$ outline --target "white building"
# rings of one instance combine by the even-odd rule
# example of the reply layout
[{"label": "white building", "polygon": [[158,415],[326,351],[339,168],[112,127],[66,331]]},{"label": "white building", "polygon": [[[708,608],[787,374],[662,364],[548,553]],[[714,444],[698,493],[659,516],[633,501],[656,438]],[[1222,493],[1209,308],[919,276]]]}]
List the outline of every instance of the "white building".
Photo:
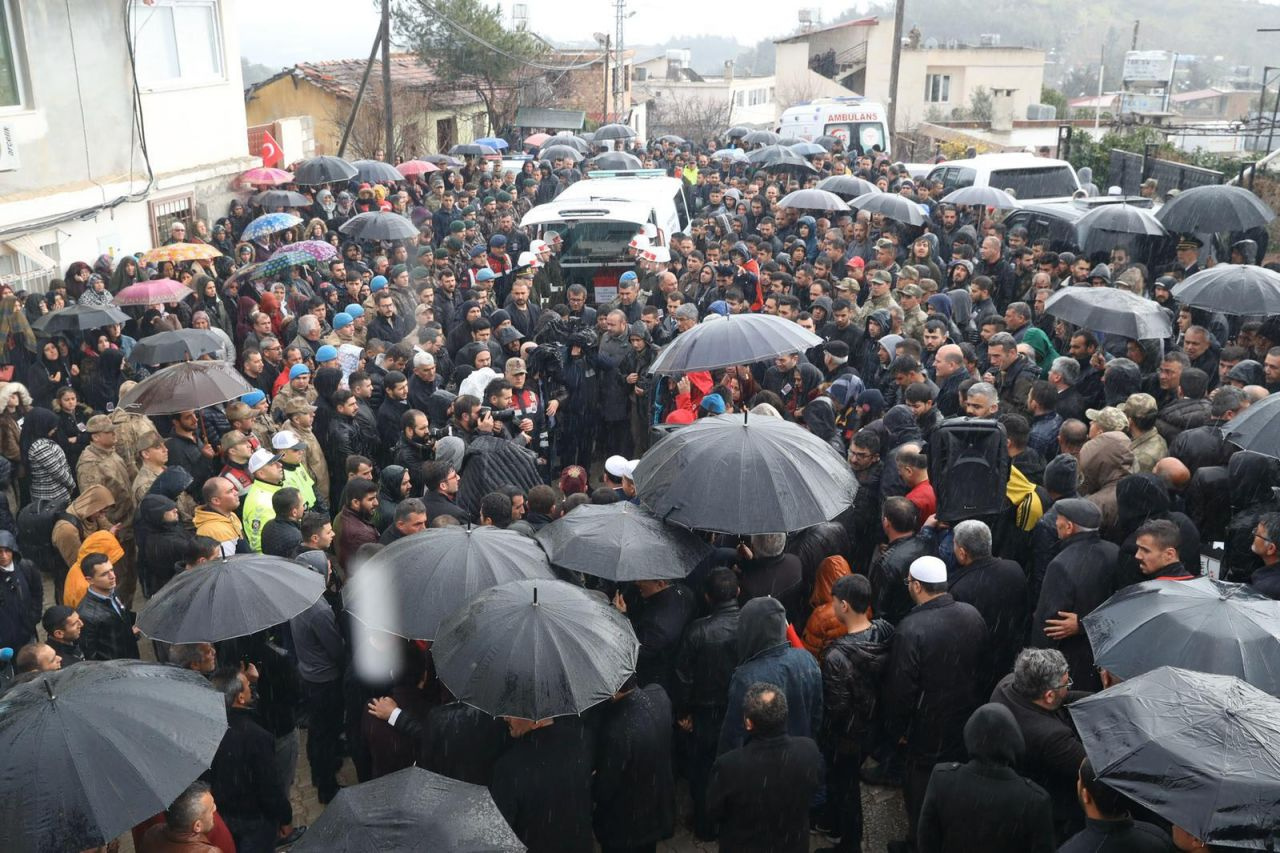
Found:
[{"label": "white building", "polygon": [[[956,108],[969,108],[971,96],[979,87],[1002,94],[996,108],[1009,112],[1005,119],[1026,118],[1028,106],[1039,102],[1046,53],[1037,49],[999,46],[999,36],[985,36],[977,46],[923,36],[917,32],[905,37],[900,57],[895,130],[905,130],[926,119],[947,120]],[[801,32],[776,41],[776,94],[783,108],[814,98],[860,95],[887,106],[891,99],[889,83],[893,42],[893,21],[869,17]]]},{"label": "white building", "polygon": [[119,257],[164,241],[171,221],[225,216],[236,176],[261,161],[249,156],[239,55],[236,0],[69,0],[65,3],[38,0],[0,0],[0,229],[0,276],[20,287],[37,290],[74,260],[92,261],[102,253]]},{"label": "white building", "polygon": [[638,103],[647,103],[650,137],[671,131],[688,136],[691,126],[701,123],[707,127],[699,136],[708,136],[735,124],[771,129],[782,112],[776,97],[776,81],[774,76],[736,76],[731,62],[725,63],[725,73],[719,76],[701,75],[691,68],[689,50],[671,49],[663,54],[635,64],[633,99]]}]

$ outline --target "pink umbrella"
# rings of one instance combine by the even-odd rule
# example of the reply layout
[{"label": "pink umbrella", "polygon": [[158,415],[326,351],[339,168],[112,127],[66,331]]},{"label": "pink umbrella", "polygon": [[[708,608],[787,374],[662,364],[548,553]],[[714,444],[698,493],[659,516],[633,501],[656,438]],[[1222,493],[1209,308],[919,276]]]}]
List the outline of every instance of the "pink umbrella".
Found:
[{"label": "pink umbrella", "polygon": [[414,159],[400,164],[395,167],[400,173],[406,177],[417,175],[421,175],[439,171],[438,167],[426,161]]},{"label": "pink umbrella", "polygon": [[291,172],[270,167],[257,167],[247,171],[240,176],[240,182],[253,185],[268,186],[282,185],[293,181],[293,176]]},{"label": "pink umbrella", "polygon": [[148,306],[163,303],[181,301],[194,293],[190,288],[173,279],[155,279],[134,284],[120,290],[114,297],[114,304],[121,306]]},{"label": "pink umbrella", "polygon": [[541,147],[547,140],[551,138],[550,134],[544,133],[535,133],[525,138],[524,143],[527,145],[535,147]]}]

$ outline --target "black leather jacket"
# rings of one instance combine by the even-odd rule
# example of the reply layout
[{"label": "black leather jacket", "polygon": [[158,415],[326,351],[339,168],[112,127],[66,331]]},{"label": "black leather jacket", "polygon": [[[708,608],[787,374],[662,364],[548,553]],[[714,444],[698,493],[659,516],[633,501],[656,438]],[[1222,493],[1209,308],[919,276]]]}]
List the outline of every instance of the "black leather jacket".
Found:
[{"label": "black leather jacket", "polygon": [[80,640],[80,645],[86,661],[102,661],[120,659],[139,659],[138,642],[132,630],[135,619],[135,614],[122,608],[122,615],[118,615],[110,603],[88,591],[77,609],[84,623]]},{"label": "black leather jacket", "polygon": [[688,627],[677,656],[675,671],[676,697],[676,712],[679,717],[687,714],[694,708],[710,709],[722,712],[726,706],[729,681],[738,662],[736,640],[740,607],[736,600],[718,604],[709,615],[695,620]]}]

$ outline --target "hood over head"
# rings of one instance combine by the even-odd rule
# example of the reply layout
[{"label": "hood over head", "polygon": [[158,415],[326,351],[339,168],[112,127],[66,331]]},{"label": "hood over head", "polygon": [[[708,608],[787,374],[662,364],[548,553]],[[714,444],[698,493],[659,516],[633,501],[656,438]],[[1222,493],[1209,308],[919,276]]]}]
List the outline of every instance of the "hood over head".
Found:
[{"label": "hood over head", "polygon": [[193,479],[192,475],[180,467],[170,466],[165,469],[157,478],[150,488],[149,492],[163,495],[175,501],[185,490],[191,486]]},{"label": "hood over head", "polygon": [[1147,519],[1167,517],[1172,505],[1167,489],[1162,478],[1152,473],[1138,473],[1124,477],[1118,482],[1116,492],[1119,517],[1122,526],[1134,529]]},{"label": "hood over head", "polygon": [[400,488],[406,468],[398,465],[388,465],[382,469],[379,475],[380,491],[399,500],[399,494]]},{"label": "hood over head", "polygon": [[162,494],[151,492],[143,496],[138,512],[142,522],[151,527],[158,529],[166,523],[163,517],[166,512],[177,509],[177,505],[174,500]]},{"label": "hood over head", "polygon": [[786,628],[787,622],[784,607],[778,600],[771,597],[754,598],[742,606],[737,627],[737,649],[739,663],[744,662],[769,649],[787,644]]},{"label": "hood over head", "polygon": [[1265,501],[1271,501],[1273,497],[1271,490],[1280,480],[1277,476],[1280,471],[1280,460],[1249,451],[1240,451],[1233,455],[1228,464],[1228,469],[1231,492],[1231,501],[1233,509],[1240,509]]},{"label": "hood over head", "polygon": [[115,501],[110,491],[103,484],[95,484],[88,488],[69,505],[68,510],[79,519],[84,520],[114,505]]},{"label": "hood over head", "polygon": [[1082,479],[1082,493],[1087,495],[1100,490],[1128,475],[1132,469],[1133,453],[1129,446],[1129,440],[1126,434],[1117,431],[1103,433],[1087,441],[1080,452],[1079,462]]},{"label": "hood over head", "polygon": [[1021,730],[1012,712],[1001,703],[988,703],[975,710],[964,726],[964,739],[966,750],[972,759],[989,763],[1011,766],[1018,761],[1025,749],[1025,741]]},{"label": "hood over head", "polygon": [[813,592],[810,599],[810,606],[815,607],[832,602],[831,590],[834,584],[839,578],[851,573],[850,567],[844,556],[834,555],[826,558],[819,565],[816,576]]}]

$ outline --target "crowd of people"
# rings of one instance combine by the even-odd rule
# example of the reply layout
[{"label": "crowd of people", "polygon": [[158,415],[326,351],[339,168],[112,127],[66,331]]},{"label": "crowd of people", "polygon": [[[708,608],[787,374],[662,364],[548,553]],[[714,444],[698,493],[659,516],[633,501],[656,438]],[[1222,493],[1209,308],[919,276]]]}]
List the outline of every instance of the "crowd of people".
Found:
[{"label": "crowd of people", "polygon": [[[290,802],[303,726],[311,780],[322,804],[336,797],[345,757],[362,782],[413,764],[489,788],[503,814],[530,851],[650,851],[676,830],[677,778],[687,779],[696,836],[730,851],[862,850],[862,783],[902,787],[909,835],[895,849],[959,852],[1209,850],[1204,842],[1128,800],[1097,777],[1065,707],[1114,680],[1096,666],[1080,621],[1116,591],[1144,581],[1198,577],[1215,542],[1220,575],[1280,599],[1280,460],[1235,448],[1217,428],[1280,387],[1280,318],[1227,317],[1175,304],[1172,287],[1215,257],[1260,264],[1266,240],[1250,233],[1210,248],[1202,235],[1182,235],[1173,258],[1138,258],[1122,245],[1101,257],[1056,250],[988,210],[942,204],[942,191],[876,152],[834,150],[800,170],[755,169],[708,159],[720,145],[670,142],[629,148],[682,182],[691,222],[660,245],[637,233],[614,299],[601,303],[560,265],[561,235],[520,228],[522,215],[591,172],[568,159],[505,171],[482,158],[395,183],[294,188],[310,198],[298,225],[243,241],[239,235],[262,209],[239,199],[217,221],[173,221],[168,243],[208,243],[222,253],[209,261],[144,263],[138,255],[74,263],[42,293],[0,288],[6,383],[0,391],[0,646],[12,647],[15,681],[88,662],[147,656],[204,674],[227,701],[229,729],[208,774],[135,834],[139,850],[261,853],[299,838]],[[859,485],[851,507],[807,530],[712,539],[716,550],[684,580],[611,584],[568,572],[563,579],[601,590],[629,617],[640,643],[639,668],[611,700],[576,718],[496,720],[454,699],[435,676],[428,644],[385,637],[381,673],[356,668],[342,587],[382,546],[431,528],[474,523],[532,534],[580,505],[636,500],[634,466],[660,433],[699,418],[745,412],[797,421],[847,461]],[[139,636],[134,611],[181,572],[242,552],[299,560],[327,578],[325,597],[285,625],[239,640],[166,646]],[[209,329],[225,343],[219,353],[255,390],[227,403],[152,418],[117,403],[162,365],[136,363],[137,341],[177,329]],[[1011,469],[1004,512],[951,524],[938,521],[947,472],[930,477],[931,436],[954,417],[998,421]],[[663,378],[648,372],[660,349],[701,323],[751,311],[778,316],[818,334],[821,345],[763,362]],[[1124,287],[1166,308],[1176,328],[1170,340],[1132,340],[1071,326],[1044,312],[1046,299],[1064,287]],[[778,200],[831,174],[857,175],[928,210],[922,228],[851,210],[807,214]],[[72,305],[107,305],[121,288],[160,277],[188,284],[191,297],[128,311],[128,323],[49,336],[32,329],[42,315]],[[374,244],[347,239],[340,228],[355,215],[380,210],[404,214],[419,236]],[[477,492],[481,459],[514,449],[540,476]],[[308,239],[333,245],[333,260],[257,275],[276,247]]]}]

